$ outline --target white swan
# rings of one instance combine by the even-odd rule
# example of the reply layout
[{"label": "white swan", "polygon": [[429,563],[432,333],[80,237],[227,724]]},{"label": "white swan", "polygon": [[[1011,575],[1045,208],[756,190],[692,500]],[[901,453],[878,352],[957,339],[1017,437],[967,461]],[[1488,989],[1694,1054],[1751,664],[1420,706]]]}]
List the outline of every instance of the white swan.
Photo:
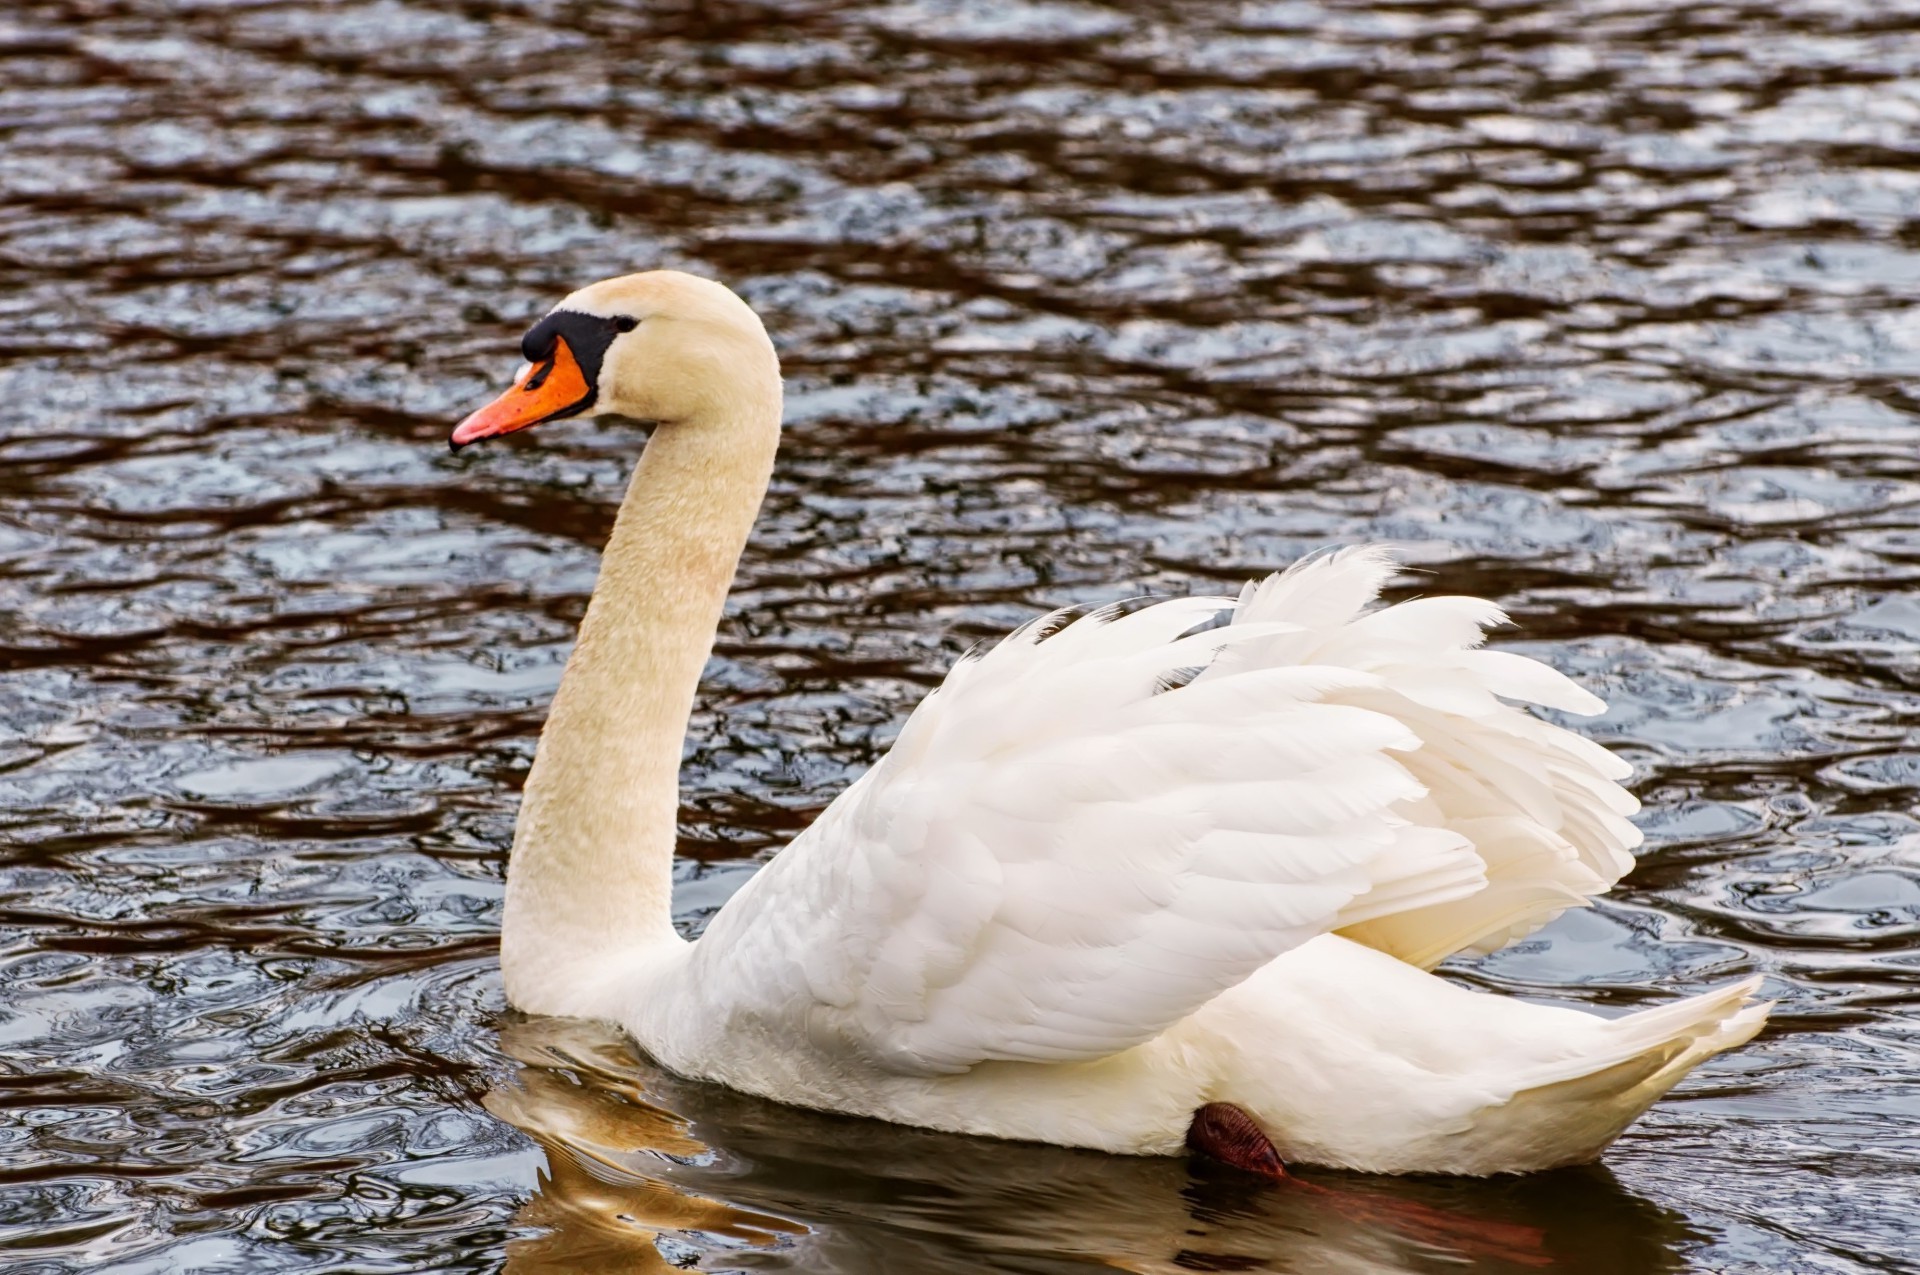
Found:
[{"label": "white swan", "polygon": [[1491,951],[1605,890],[1632,865],[1627,766],[1598,746],[1502,702],[1510,699],[1593,713],[1602,703],[1541,663],[1477,646],[1502,613],[1482,600],[1439,596],[1368,611],[1392,565],[1376,550],[1320,556],[1226,598],[1181,599],[1046,617],[955,668],[911,717],[889,753],[730,900],[697,943],[681,940],[669,919],[678,773],[685,728],[733,573],[768,484],[782,419],[779,364],[758,317],[724,286],[670,271],[606,280],[570,295],[527,333],[515,386],[455,428],[454,446],[568,415],[619,414],[658,422],[627,492],[528,779],[510,861],[501,954],[508,999],[526,1012],[613,1020],[670,1070],[791,1103],[952,1131],[1141,1154],[1175,1154],[1188,1144],[1255,1169],[1278,1158],[1368,1170],[1486,1174],[1589,1161],[1694,1065],[1755,1035],[1768,1007],[1749,1003],[1758,978],[1613,1020],[1464,990],[1426,972],[1451,953]]}]

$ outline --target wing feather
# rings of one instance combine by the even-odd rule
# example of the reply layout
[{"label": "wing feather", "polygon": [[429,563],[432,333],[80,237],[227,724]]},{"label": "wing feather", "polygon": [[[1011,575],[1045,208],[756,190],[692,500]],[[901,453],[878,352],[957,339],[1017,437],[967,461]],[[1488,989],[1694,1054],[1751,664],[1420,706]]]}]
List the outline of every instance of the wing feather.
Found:
[{"label": "wing feather", "polygon": [[694,951],[695,974],[718,1021],[804,1035],[825,1053],[907,1074],[946,1075],[991,1059],[1054,1062],[1094,1059],[1148,1040],[1293,946],[1332,929],[1425,966],[1463,949],[1490,950],[1605,889],[1631,865],[1633,799],[1616,785],[1627,769],[1612,753],[1514,707],[1510,700],[1591,714],[1600,701],[1542,663],[1479,645],[1505,615],[1484,600],[1438,596],[1367,611],[1395,567],[1379,550],[1319,554],[1230,598],[1197,598],[1049,613],[960,664],[910,718],[893,750],[724,907]]}]

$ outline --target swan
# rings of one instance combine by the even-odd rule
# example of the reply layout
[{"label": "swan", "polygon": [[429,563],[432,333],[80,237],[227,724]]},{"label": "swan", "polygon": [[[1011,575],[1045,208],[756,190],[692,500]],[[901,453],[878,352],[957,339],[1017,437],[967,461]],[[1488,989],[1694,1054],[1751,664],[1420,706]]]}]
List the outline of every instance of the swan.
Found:
[{"label": "swan", "polygon": [[1614,1019],[1466,990],[1430,972],[1447,956],[1492,952],[1611,887],[1633,864],[1627,764],[1592,742],[1515,707],[1515,701],[1591,715],[1604,704],[1541,662],[1479,645],[1504,615],[1487,601],[1445,595],[1374,607],[1395,565],[1376,548],[1322,553],[1230,596],[1142,600],[1048,614],[960,661],[908,719],[891,749],[731,898],[696,942],[675,932],[670,900],[682,742],[729,587],[769,482],[780,432],[783,391],[776,351],[754,311],[721,283],[656,270],[602,281],[570,294],[526,332],[513,385],[452,430],[456,448],[563,417],[616,414],[652,422],[527,778],[509,860],[499,954],[508,1002],[527,1013],[611,1021],[670,1072],[800,1106],[953,1132],[1142,1155],[1200,1153],[1273,1177],[1295,1162],[1369,1171],[1489,1175],[1589,1161],[1703,1059],[1750,1040],[1766,1020],[1756,977]]}]

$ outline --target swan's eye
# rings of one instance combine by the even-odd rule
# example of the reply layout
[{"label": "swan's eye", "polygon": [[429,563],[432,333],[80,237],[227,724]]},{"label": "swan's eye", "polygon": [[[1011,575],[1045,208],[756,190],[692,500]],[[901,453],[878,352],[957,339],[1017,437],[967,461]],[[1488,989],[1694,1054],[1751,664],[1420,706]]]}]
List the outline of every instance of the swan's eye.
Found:
[{"label": "swan's eye", "polygon": [[639,320],[631,316],[614,316],[610,321],[616,332],[624,333],[632,331],[638,326]]}]

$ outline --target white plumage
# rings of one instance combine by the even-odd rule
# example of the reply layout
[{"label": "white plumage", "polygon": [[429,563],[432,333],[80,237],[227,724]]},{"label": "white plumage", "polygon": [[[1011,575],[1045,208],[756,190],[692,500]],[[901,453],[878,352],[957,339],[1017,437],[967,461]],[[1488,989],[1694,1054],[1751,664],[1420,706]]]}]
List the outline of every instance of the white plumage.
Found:
[{"label": "white plumage", "polygon": [[[1479,599],[1438,596],[1372,609],[1394,566],[1378,549],[1322,554],[1227,598],[1178,599],[1048,615],[956,667],[910,718],[890,752],[726,904],[697,944],[680,941],[666,919],[679,736],[732,569],[764,490],[778,428],[778,379],[756,319],[725,290],[680,276],[642,275],[585,289],[562,307],[645,320],[607,349],[599,409],[664,420],[637,472],[527,789],[510,878],[502,957],[510,997],[526,1010],[613,1018],[668,1067],[777,1099],[926,1126],[1138,1153],[1177,1152],[1196,1107],[1230,1102],[1249,1114],[1285,1157],[1385,1171],[1498,1172],[1589,1160],[1693,1065],[1759,1030],[1756,979],[1614,1021],[1466,991],[1426,972],[1453,953],[1493,951],[1611,887],[1633,864],[1635,800],[1618,785],[1629,768],[1609,752],[1517,706],[1597,713],[1602,702],[1536,660],[1480,646],[1503,613]],[[715,385],[699,378],[725,366],[765,368]],[[488,408],[461,429],[500,432]]]},{"label": "white plumage", "polygon": [[964,660],[912,716],[890,754],[830,808],[716,919],[695,959],[704,982],[727,989],[730,1012],[804,1015],[791,1025],[822,1047],[909,1075],[956,1073],[983,1061],[1084,1062],[1145,1042],[1289,949],[1333,929],[1424,967],[1488,937],[1534,927],[1619,878],[1638,839],[1612,756],[1495,698],[1494,689],[1588,709],[1594,700],[1537,662],[1472,649],[1501,613],[1472,599],[1438,598],[1361,616],[1393,568],[1379,551],[1353,550],[1312,560],[1231,598],[1197,598],[1032,622],[980,658]]},{"label": "white plumage", "polygon": [[[1336,1120],[1381,1119],[1407,1143],[1432,1140],[1403,1092],[1383,1111],[1372,1083],[1454,1090],[1446,1118],[1465,1122],[1523,1092],[1621,1068],[1541,1152],[1549,1162],[1589,1158],[1686,1069],[1646,1084],[1705,1037],[1718,1049],[1758,1027],[1761,1011],[1738,1015],[1752,984],[1626,1025],[1467,993],[1419,972],[1460,951],[1492,951],[1610,887],[1632,864],[1634,800],[1616,783],[1629,769],[1609,752],[1508,702],[1595,713],[1601,702],[1540,662],[1478,646],[1502,612],[1479,600],[1439,596],[1368,611],[1394,567],[1382,551],[1361,548],[1316,557],[1229,598],[1195,598],[1041,618],[955,670],[910,718],[893,750],[736,896],[693,949],[687,975],[706,1023],[724,1025],[724,1067],[681,1065],[748,1088],[789,1097],[796,1041],[819,1073],[857,1078],[848,1090],[803,1099],[946,1127],[979,1127],[912,1079],[982,1074],[982,1063],[1092,1064],[1187,1031],[1227,1030],[1245,1085],[1229,1070],[1178,1077],[1193,1101],[1232,1100],[1253,1110],[1292,1057],[1328,1047]],[[1326,1137],[1303,1154],[1369,1168],[1506,1169],[1467,1145],[1436,1161],[1344,1154]],[[1171,1130],[1156,1126],[1137,1144],[1115,1149],[1162,1150]],[[1168,1079],[1158,1067],[1114,1091]],[[1356,1038],[1379,1054],[1355,1059]]]}]

